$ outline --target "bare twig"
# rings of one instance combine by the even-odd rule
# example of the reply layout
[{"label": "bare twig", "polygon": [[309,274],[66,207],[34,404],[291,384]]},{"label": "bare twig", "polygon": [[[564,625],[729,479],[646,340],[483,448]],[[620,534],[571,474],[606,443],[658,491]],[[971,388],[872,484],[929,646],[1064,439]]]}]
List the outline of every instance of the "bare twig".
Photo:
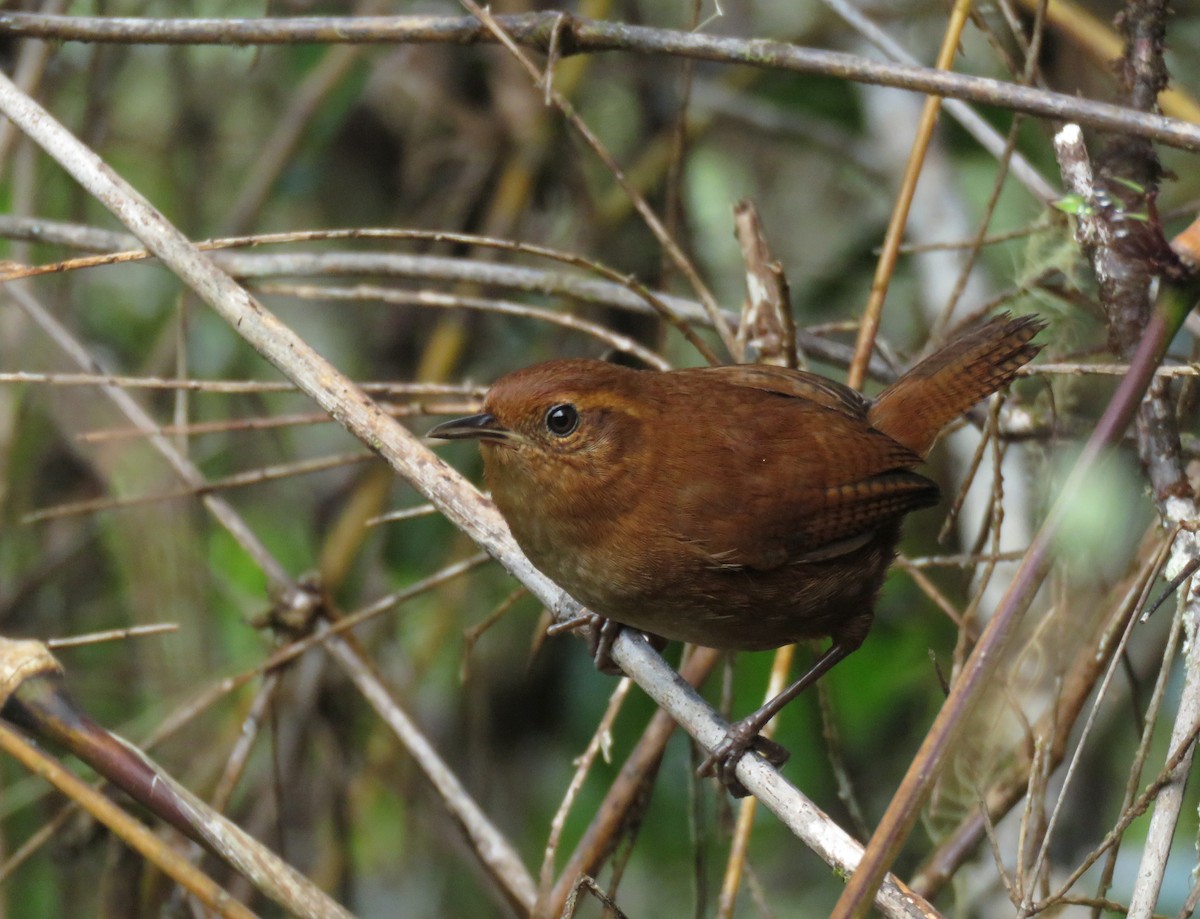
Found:
[{"label": "bare twig", "polygon": [[[861,9],[845,0],[822,0],[825,4],[852,27],[894,61],[915,66],[920,62],[863,13]],[[976,112],[959,99],[951,97],[943,101],[943,108],[994,157],[1001,158],[1007,145],[1001,134]],[[1012,156],[1011,171],[1037,199],[1047,202],[1058,198],[1058,192],[1025,157],[1018,153]]]},{"label": "bare twig", "polygon": [[583,753],[577,759],[575,773],[551,822],[539,877],[538,903],[546,903],[551,895],[555,879],[554,864],[567,818],[597,755],[603,752],[607,761],[612,740],[611,735],[612,726],[624,703],[632,684],[628,678],[622,678],[610,697],[609,703]]},{"label": "bare twig", "polygon": [[270,284],[258,286],[257,292],[264,295],[282,295],[312,300],[361,301],[373,300],[389,304],[472,310],[534,319],[586,334],[612,349],[635,357],[649,367],[661,370],[670,369],[670,364],[657,354],[628,336],[616,332],[600,324],[568,314],[498,299],[475,297],[426,291],[406,291],[366,285],[349,288],[307,285]]},{"label": "bare twig", "polygon": [[[887,229],[868,298],[861,318],[854,359],[849,368],[846,385],[860,390],[866,378],[866,366],[874,347],[886,294],[898,259],[898,252],[908,220],[912,200],[942,103],[941,96],[931,95],[925,101],[916,133]],[[951,68],[970,9],[970,0],[956,0],[948,22],[936,63],[937,70],[947,71]]]},{"label": "bare twig", "polygon": [[328,634],[328,626],[322,624],[318,631],[325,634],[327,648],[378,714],[399,738],[424,774],[437,789],[440,799],[471,842],[473,850],[488,869],[490,876],[499,883],[508,902],[523,913],[528,913],[536,898],[536,884],[509,843],[495,828],[421,732],[398,704],[369,663],[346,637]]},{"label": "bare twig", "polygon": [[161,842],[154,833],[135,818],[127,814],[100,792],[87,785],[7,725],[0,723],[0,747],[32,772],[39,775],[80,805],[165,874],[183,886],[208,908],[221,915],[243,919],[253,919],[255,913],[233,899],[209,877]]},{"label": "bare twig", "polygon": [[72,516],[92,514],[105,511],[126,509],[144,504],[198,497],[218,492],[369,462],[375,460],[374,455],[363,453],[349,453],[255,469],[218,479],[212,479],[199,486],[186,486],[171,490],[120,498],[104,498],[59,505],[30,512],[20,519],[24,525]]},{"label": "bare twig", "polygon": [[[918,67],[874,61],[850,55],[758,39],[731,38],[584,19],[552,12],[495,18],[516,43],[547,51],[556,27],[563,54],[621,50],[638,53],[679,55],[696,59],[831,76],[1000,107],[1055,120],[1069,120],[1092,127],[1144,137],[1188,150],[1200,150],[1200,127],[1179,120],[993,80]],[[475,17],[382,17],[222,19],[141,19],[108,17],[56,16],[10,12],[0,13],[0,33],[62,41],[116,42],[135,44],[220,44],[225,45],[365,43],[471,43],[496,39]]]},{"label": "bare twig", "polygon": [[[470,259],[396,253],[305,252],[282,254],[266,254],[214,251],[212,259],[235,278],[251,280],[281,276],[314,276],[373,275],[489,286],[563,298],[650,315],[663,315],[662,304],[673,318],[688,324],[708,326],[708,317],[699,303],[658,290],[641,292],[634,283],[594,262],[557,250],[469,234],[434,231],[357,228],[272,234],[196,243],[203,248],[334,239],[411,239],[459,242],[475,247],[492,246],[553,259],[603,275],[600,279],[542,269]],[[152,257],[136,247],[136,238],[77,224],[27,219],[0,214],[0,234],[107,252],[102,258],[57,263],[37,269],[50,271]],[[796,331],[800,348],[817,359],[842,366],[848,365],[853,349],[805,330]],[[888,382],[896,376],[877,358],[869,367],[872,378]],[[725,321],[736,322],[736,313],[724,311]],[[28,270],[9,267],[8,272],[24,275]]]}]

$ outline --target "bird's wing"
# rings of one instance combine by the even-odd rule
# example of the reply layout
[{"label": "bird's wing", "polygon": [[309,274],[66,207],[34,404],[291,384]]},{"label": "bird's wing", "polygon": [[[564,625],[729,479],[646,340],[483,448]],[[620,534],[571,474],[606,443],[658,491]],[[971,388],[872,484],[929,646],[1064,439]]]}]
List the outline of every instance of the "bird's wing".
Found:
[{"label": "bird's wing", "polygon": [[719,380],[725,384],[801,399],[856,417],[865,418],[871,402],[859,392],[844,385],[816,374],[772,365],[754,364],[735,364],[678,371],[673,371],[672,376],[683,378],[694,375],[708,382]]},{"label": "bird's wing", "polygon": [[[770,401],[740,399],[726,406],[731,416],[720,426],[706,424],[696,432],[688,457],[707,469],[720,469],[722,476],[691,474],[688,487],[676,492],[677,500],[666,511],[666,524],[678,533],[704,532],[703,538],[690,540],[690,549],[720,567],[746,567],[765,571],[787,563],[822,560],[850,552],[864,545],[878,528],[937,501],[937,485],[910,469],[921,461],[917,455],[847,411],[797,397],[783,414],[773,409]],[[677,483],[689,476],[685,469],[663,470]],[[732,520],[745,520],[742,526],[731,525]],[[719,419],[719,405],[712,416]]]}]

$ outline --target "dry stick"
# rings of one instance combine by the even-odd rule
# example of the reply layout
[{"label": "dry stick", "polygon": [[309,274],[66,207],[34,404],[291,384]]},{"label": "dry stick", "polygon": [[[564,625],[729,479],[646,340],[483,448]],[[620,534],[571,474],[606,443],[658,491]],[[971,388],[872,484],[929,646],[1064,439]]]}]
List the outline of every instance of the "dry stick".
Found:
[{"label": "dry stick", "polygon": [[64,691],[62,669],[40,643],[0,640],[4,648],[3,694],[5,719],[39,731],[41,736],[76,755],[182,833],[199,840],[288,911],[305,919],[349,919],[349,914],[300,873],[191,794],[141,752],[88,718]]},{"label": "dry stick", "polygon": [[[244,718],[236,740],[226,759],[224,768],[209,798],[209,805],[216,813],[224,813],[243,774],[260,731],[263,720],[267,715],[283,676],[279,671],[266,673]],[[198,863],[203,856],[203,848],[198,842],[194,842],[188,857],[192,863]]]},{"label": "dry stick", "polygon": [[[1022,815],[1021,837],[1016,855],[1018,862],[1017,878],[1023,890],[1025,873],[1033,856],[1032,850],[1035,834],[1040,834],[1043,839],[1049,834],[1044,811],[1044,802],[1048,793],[1048,787],[1053,768],[1050,758],[1050,745],[1039,738],[1035,743],[1026,798],[1029,805],[1026,813]],[[1028,888],[1031,895],[1039,880],[1035,871],[1028,877]],[[1043,892],[1048,892],[1049,879],[1044,877],[1040,879]],[[1052,707],[1050,712],[1054,713],[1058,710]],[[1052,724],[1051,729],[1052,736],[1055,728]]]},{"label": "dry stick", "polygon": [[[1005,141],[1005,146],[999,158],[989,197],[984,206],[976,232],[961,248],[965,251],[954,286],[934,325],[932,337],[940,338],[950,324],[956,308],[968,286],[988,235],[988,231],[1003,193],[1020,131],[1022,120],[1020,116],[1015,116]],[[898,248],[898,254],[904,247],[902,241]],[[1041,32],[1039,28],[1039,43]]]},{"label": "dry stick", "polygon": [[1179,919],[1191,919],[1198,906],[1200,906],[1200,879],[1194,879],[1190,892],[1185,902],[1177,915]]},{"label": "dry stick", "polygon": [[0,218],[0,236],[30,242],[37,242],[99,253],[109,253],[139,248],[137,239],[129,234],[99,228],[83,224],[37,217],[29,217],[13,214],[2,214]]},{"label": "dry stick", "polygon": [[[662,316],[675,327],[710,324],[700,304],[662,291],[646,291],[620,274],[593,261],[543,247],[466,234],[429,231],[360,228],[271,234],[197,243],[198,248],[334,239],[418,239],[432,241],[460,241],[472,246],[490,246],[557,260],[601,275],[602,280],[542,269],[460,258],[392,253],[296,253],[284,255],[215,252],[214,261],[236,278],[255,279],[285,275],[376,275],[492,286],[569,299],[649,315]],[[99,259],[62,262],[44,268],[51,270],[150,257],[134,237],[81,225],[0,214],[0,236],[35,240],[78,248],[101,250],[108,254]],[[832,364],[848,365],[853,349],[805,330],[796,331],[803,351]],[[870,368],[872,377],[889,383],[895,376],[882,361],[874,359]],[[735,314],[725,311],[726,321],[735,321]],[[9,270],[20,276],[31,269]]]},{"label": "dry stick", "polygon": [[[326,412],[307,412],[233,418],[214,421],[164,425],[160,428],[161,434],[190,437],[229,432],[246,433],[282,428],[333,423]],[[406,405],[380,403],[382,409],[396,418],[443,415],[461,415],[479,412],[482,399],[458,402],[418,403]],[[126,427],[92,430],[74,435],[75,441],[82,444],[93,444],[147,437],[147,432],[139,428]]]},{"label": "dry stick", "polygon": [[1156,799],[1129,908],[1130,919],[1146,919],[1151,915],[1161,889],[1162,881],[1194,754],[1195,734],[1194,726],[1200,723],[1200,600],[1189,582],[1180,592],[1180,608],[1186,634],[1185,683],[1180,697],[1169,748],[1178,758],[1178,764],[1169,772],[1169,779]]},{"label": "dry stick", "polygon": [[[887,33],[846,0],[822,0],[825,4],[847,23],[894,61],[914,66],[920,63]],[[1001,134],[976,112],[958,98],[945,98],[942,107],[986,150],[997,159],[1002,158],[1007,145]],[[1011,172],[1039,201],[1050,202],[1060,197],[1058,192],[1022,154],[1015,152],[1010,161]]]},{"label": "dry stick", "polygon": [[[984,439],[990,441],[992,448],[991,464],[993,473],[990,510],[991,522],[991,559],[1000,553],[1002,528],[1005,514],[1003,465],[1005,449],[999,434],[999,415],[1002,399],[993,396],[988,416],[988,422]],[[985,564],[982,574],[975,572],[977,587],[976,598],[972,600],[971,607],[964,616],[964,621],[974,622],[984,592],[990,584],[997,568],[996,561],[990,561]]]},{"label": "dry stick", "polygon": [[[689,327],[686,317],[669,303],[673,298],[650,291],[640,282],[600,263],[574,254],[538,245],[461,232],[370,228],[352,228],[291,232],[213,239],[194,244],[201,252],[270,244],[332,239],[411,240],[416,239],[437,242],[454,242],[518,253],[530,254],[584,269],[628,290],[641,310],[654,313],[675,328],[712,364],[718,361],[705,342]],[[128,251],[113,252],[31,267],[9,262],[0,269],[0,281],[24,279],[42,275],[145,260],[153,256],[147,249],[133,249]],[[368,273],[378,269],[371,257],[341,257],[341,272]],[[700,312],[710,324],[724,320],[724,315],[714,303]],[[427,256],[399,256],[401,265],[406,259],[419,263],[432,264],[446,260]],[[297,274],[295,266],[276,273]],[[483,274],[505,273],[491,270],[491,262]],[[234,268],[232,275],[251,276]],[[485,283],[484,277],[462,278]],[[224,262],[229,256],[222,256],[217,261]],[[333,265],[339,264],[336,256]]]},{"label": "dry stick", "polygon": [[982,563],[993,562],[993,563],[1019,561],[1027,550],[1021,549],[995,553],[968,553],[932,556],[907,557],[901,554],[897,563],[904,567],[906,571],[940,567],[973,567]]},{"label": "dry stick", "polygon": [[[1120,811],[1124,812],[1134,801],[1145,765],[1150,753],[1159,711],[1164,700],[1177,650],[1183,622],[1182,617],[1176,614],[1162,656],[1154,687],[1145,714],[1141,738],[1130,767]],[[1097,887],[1097,892],[1101,897],[1108,892],[1116,867],[1120,844],[1118,839],[1111,848],[1104,864]],[[1163,547],[1159,562],[1165,562],[1169,548],[1169,540]],[[1146,602],[1152,582],[1145,584],[1142,603]]]},{"label": "dry stick", "polygon": [[[1090,59],[1099,71],[1111,74],[1113,62],[1124,54],[1123,44],[1109,24],[1072,0],[1055,0],[1047,6],[1047,18],[1057,34],[1074,44]],[[1200,105],[1184,91],[1177,88],[1167,87],[1158,93],[1158,105],[1170,115],[1200,124]],[[1017,0],[1018,4],[1032,14],[1041,4],[1041,0]]]},{"label": "dry stick", "polygon": [[[40,41],[22,42],[13,68],[13,80],[23,91],[32,95],[37,95],[47,62],[55,48],[53,43]],[[9,157],[16,134],[15,126],[8,122],[2,122],[0,126],[0,174],[4,173],[9,165]],[[67,4],[65,0],[49,0],[42,4],[42,13],[59,14]]]},{"label": "dry stick", "polygon": [[1100,846],[1073,871],[1062,884],[1059,891],[1053,894],[1044,901],[1033,905],[1032,912],[1037,913],[1043,912],[1051,903],[1056,902],[1085,874],[1101,853],[1116,843],[1134,821],[1146,811],[1164,788],[1177,780],[1176,773],[1181,761],[1190,755],[1190,749],[1200,735],[1200,720],[1191,725],[1183,738],[1183,742],[1174,747],[1172,755],[1167,758],[1162,771],[1122,815],[1115,826],[1106,835]]},{"label": "dry stick", "polygon": [[[690,118],[694,101],[696,62],[687,59],[682,66],[678,105],[672,113],[669,125],[652,141],[648,151],[642,152],[629,172],[636,174],[638,166],[647,163],[649,150],[664,146],[666,161],[662,168],[661,180],[666,234],[672,239],[676,238],[685,219],[683,204],[683,179],[684,165],[691,138],[701,136],[713,122]],[[656,280],[660,284],[669,284],[672,274],[670,258],[661,252]],[[691,0],[687,26],[695,32],[701,27],[700,18],[702,0]],[[659,182],[639,183],[635,177],[633,185],[653,188]],[[609,199],[616,202],[615,195]]]},{"label": "dry stick", "polygon": [[[1003,149],[1000,155],[991,193],[983,210],[978,229],[969,245],[953,290],[934,328],[940,332],[946,328],[967,285],[981,250],[1011,167],[1019,132],[1023,119],[1019,116],[1013,118]],[[1035,11],[1032,42],[1024,50],[1025,64],[1021,78],[1024,85],[1033,84],[1036,77],[1044,33],[1046,0],[1040,0]],[[998,539],[1000,529],[998,524],[995,531]],[[1013,34],[1021,37],[1019,29]]]},{"label": "dry stick", "polygon": [[376,457],[372,454],[359,452],[333,455],[305,461],[262,467],[221,478],[208,480],[203,485],[182,487],[164,491],[120,498],[103,498],[58,505],[24,514],[20,519],[21,524],[31,524],[48,520],[112,510],[122,510],[141,505],[202,496],[228,490],[375,461]]},{"label": "dry stick", "polygon": [[[1056,763],[1061,761],[1066,749],[1067,734],[1092,692],[1096,680],[1112,655],[1119,649],[1119,636],[1124,633],[1153,584],[1166,557],[1167,548],[1165,542],[1137,571],[1130,586],[1102,620],[1106,625],[1077,652],[1068,670],[1063,691],[1056,701],[1057,711],[1041,718],[1034,731],[1035,736],[1047,735],[1049,723],[1064,725],[1064,732],[1056,735],[1053,753]],[[915,889],[931,899],[943,888],[957,868],[970,857],[984,831],[982,815],[974,813],[965,818],[938,846],[922,865],[912,882]],[[987,812],[991,820],[998,821],[1019,801],[1028,781],[1028,772],[1033,766],[1026,754],[1023,760],[1014,763],[986,794]]]},{"label": "dry stick", "polygon": [[[0,384],[34,384],[89,387],[98,386],[132,389],[177,390],[218,394],[251,394],[296,392],[298,388],[294,382],[264,382],[245,380],[184,380],[172,378],[140,377],[99,373],[34,372],[0,372]],[[395,395],[453,395],[483,397],[487,388],[457,384],[379,382],[361,382],[359,386],[364,392]],[[162,429],[155,425],[145,433],[160,433]],[[9,286],[8,291],[17,289]]]},{"label": "dry stick", "polygon": [[[786,281],[781,263],[773,260],[758,213],[752,202],[744,200],[734,205],[735,234],[740,246],[745,266],[747,295],[737,327],[737,358],[743,361],[749,360],[796,369],[798,362],[795,325]],[[740,805],[718,902],[717,916],[721,919],[729,919],[733,913],[748,854],[749,843],[757,810],[757,799],[747,796]],[[794,655],[794,643],[775,650],[765,701],[769,701],[783,691]],[[768,738],[773,736],[775,729],[773,720],[761,732]]]},{"label": "dry stick", "polygon": [[[944,541],[950,533],[954,531],[966,501],[970,487],[986,455],[987,449],[992,442],[993,426],[990,424],[984,428],[962,478],[962,483],[950,503],[937,537],[939,542]],[[1002,399],[998,396],[989,397],[989,422],[993,417]],[[975,593],[980,596],[983,591],[979,588]]]},{"label": "dry stick", "polygon": [[[263,661],[245,671],[219,680],[180,707],[142,742],[145,747],[150,748],[164,741],[218,701],[242,686],[264,674],[283,667],[324,641],[325,636],[311,633],[277,650]],[[327,635],[340,635],[385,612],[395,606],[446,583],[474,569],[488,560],[488,556],[481,553],[453,564],[402,589],[380,598],[329,626]]]},{"label": "dry stick", "polygon": [[[801,47],[784,42],[708,35],[596,20],[551,12],[494,17],[515,43],[547,51],[556,29],[562,55],[612,51],[676,55],[709,61],[833,77],[959,99],[1145,138],[1189,150],[1200,150],[1200,127],[1177,119],[1135,111],[1119,106],[1013,85],[1008,82],[862,58],[849,54]],[[150,19],[72,16],[45,16],[30,13],[0,12],[0,34],[55,40],[136,44],[215,44],[231,46],[274,44],[388,43],[472,43],[496,41],[494,34],[474,17],[327,17],[243,19]]]},{"label": "dry stick", "polygon": [[[1012,241],[1031,238],[1040,234],[1046,234],[1056,229],[1047,223],[1045,216],[1037,218],[1032,222],[1020,228],[1009,231],[1000,231],[986,234],[977,242],[973,240],[947,240],[943,242],[905,243],[900,248],[900,254],[919,254],[943,251],[959,251],[973,248],[977,245],[990,246]],[[943,108],[948,108],[949,100],[943,100]],[[1056,195],[1056,200],[1062,196]]]},{"label": "dry stick", "polygon": [[[257,536],[223,498],[209,495],[201,498],[205,506],[262,571],[271,590],[279,593],[281,599],[300,599],[288,573],[261,543]],[[195,487],[201,487],[206,480],[194,464],[178,454],[170,440],[159,432],[157,425],[141,406],[117,385],[102,383],[103,390],[125,416],[147,433],[150,443],[185,482]],[[98,372],[102,370],[88,352],[55,317],[50,314],[22,285],[5,285],[5,291],[77,365]],[[5,86],[0,78],[0,92]]]},{"label": "dry stick", "polygon": [[[7,78],[0,74],[0,109],[136,234],[138,238],[267,359],[287,375],[344,426],[383,457],[442,511],[451,522],[492,554],[560,620],[579,615],[579,605],[530,564],[517,547],[498,512],[462,476],[430,452],[413,435],[383,413],[360,389],[333,367],[201,253],[147,201],[31,99],[20,93]],[[849,871],[860,854],[858,845],[760,757],[744,756],[737,769],[737,778],[827,862]],[[729,726],[643,640],[625,631],[618,637],[613,652],[614,660],[709,751],[725,738]],[[936,915],[935,911],[891,879],[879,891],[879,906],[890,915]]]},{"label": "dry stick", "polygon": [[515,851],[494,829],[486,816],[463,787],[453,772],[441,759],[425,737],[396,702],[370,664],[345,636],[330,635],[328,626],[323,622],[318,625],[318,633],[326,636],[326,649],[341,665],[364,697],[396,735],[425,775],[436,788],[447,808],[471,843],[472,848],[498,883],[511,906],[526,915],[533,907],[537,894],[536,886]]},{"label": "dry stick", "polygon": [[180,629],[178,623],[158,623],[104,631],[46,640],[45,644],[51,650],[140,637],[147,637],[176,632]]},{"label": "dry stick", "polygon": [[[105,736],[121,744],[123,750],[142,766],[144,775],[135,778],[136,784],[123,786],[148,806],[152,800],[158,807],[157,812],[179,829],[201,839],[210,850],[216,853],[265,894],[290,912],[308,919],[350,919],[351,914],[334,901],[311,881],[234,823],[213,810],[151,761],[143,752],[107,731]],[[181,816],[182,820],[173,819],[173,814]],[[66,737],[55,738],[63,743]]]},{"label": "dry stick", "polygon": [[821,735],[825,747],[826,757],[835,785],[838,797],[846,811],[856,838],[865,839],[869,837],[870,831],[857,793],[847,766],[844,746],[834,707],[832,682],[818,681],[815,689],[821,725]]},{"label": "dry stick", "polygon": [[234,899],[210,878],[169,847],[137,819],[127,814],[106,796],[81,780],[6,724],[0,721],[0,748],[32,772],[42,777],[107,827],[120,839],[196,897],[206,908],[235,919],[253,919],[256,914]]},{"label": "dry stick", "polygon": [[437,508],[428,502],[417,506],[386,512],[370,518],[364,522],[364,526],[369,527],[432,515],[437,513]]},{"label": "dry stick", "polygon": [[[921,568],[899,555],[894,564],[911,578],[916,586],[937,606],[958,629],[964,628],[966,624],[962,614],[937,586],[924,573]],[[990,560],[993,556],[985,556]]]},{"label": "dry stick", "polygon": [[552,819],[539,875],[538,904],[546,902],[551,893],[554,883],[554,863],[568,815],[598,754],[603,750],[607,761],[611,744],[611,730],[632,685],[632,681],[627,676],[620,679],[610,698],[608,705],[584,752],[577,760],[576,770],[559,806]]},{"label": "dry stick", "polygon": [[1052,545],[1071,509],[1083,493],[1087,480],[1109,447],[1117,443],[1131,421],[1175,330],[1180,326],[1192,302],[1190,292],[1163,284],[1158,302],[1131,363],[1129,374],[1123,379],[1083,449],[1059,497],[1033,541],[1023,561],[930,730],[870,842],[859,866],[835,907],[833,917],[865,916],[881,877],[902,846],[939,771],[985,691],[1007,645],[1050,568]]},{"label": "dry stick", "polygon": [[[926,98],[912,147],[882,246],[868,300],[861,317],[855,355],[847,374],[847,385],[854,389],[861,389],[866,377],[866,366],[875,344],[883,306],[896,264],[912,201],[922,170],[942,101],[938,95]],[[938,70],[947,71],[951,68],[970,9],[971,0],[955,0],[936,64]]]},{"label": "dry stick", "polygon": [[[1097,375],[1122,377],[1128,374],[1131,365],[1123,363],[1097,363],[1093,364],[1061,362],[1038,365],[1035,372],[1018,371],[1018,376],[1033,376],[1043,374],[1074,376]],[[1173,365],[1157,367],[1153,376],[1157,379],[1170,379],[1194,377],[1200,376],[1200,365]]]},{"label": "dry stick", "polygon": [[[140,745],[140,749],[149,750],[166,740],[214,704],[248,683],[284,666],[322,642],[322,636],[310,634],[304,638],[288,644],[254,667],[233,676],[222,678],[180,707],[163,721]],[[452,579],[472,570],[488,560],[488,556],[480,554],[449,566],[406,587],[381,598],[330,626],[328,634],[340,634],[420,594],[440,586]],[[68,805],[24,843],[0,869],[0,882],[52,837],[74,812],[73,806]]]},{"label": "dry stick", "polygon": [[[729,855],[720,893],[716,915],[718,919],[731,919],[736,906],[737,896],[746,862],[757,806],[757,798],[749,796],[741,801],[738,812]],[[774,657],[764,701],[768,702],[784,690],[787,685],[789,673],[796,645],[790,644],[777,650]],[[776,723],[773,718],[761,731],[761,735],[769,739],[774,736]]]},{"label": "dry stick", "polygon": [[78,814],[77,804],[73,801],[58,810],[53,817],[47,820],[34,832],[0,864],[0,883],[4,882],[19,868],[51,840],[58,831],[64,828],[71,819]]},{"label": "dry stick", "polygon": [[455,295],[423,290],[408,291],[363,284],[352,287],[324,287],[319,285],[265,284],[254,288],[259,295],[281,295],[313,300],[331,300],[348,301],[375,300],[389,304],[452,309],[463,309],[529,318],[577,331],[597,339],[609,348],[634,356],[651,368],[667,371],[672,366],[659,355],[633,339],[594,322],[569,314],[498,299]]},{"label": "dry stick", "polygon": [[[1099,703],[1106,695],[1109,687],[1120,669],[1121,660],[1137,622],[1136,617],[1131,614],[1116,645],[1109,656],[1110,661],[1096,691],[1096,701],[1080,732],[1075,751],[1067,768],[1055,806],[1049,818],[1039,850],[1034,861],[1028,897],[1033,898],[1032,888],[1047,861],[1052,835],[1083,756],[1085,746],[1098,719],[1100,707]],[[1133,611],[1144,606],[1152,581],[1148,579],[1138,593],[1138,599]],[[1152,570],[1156,571],[1165,561],[1170,544],[1167,540]],[[1027,910],[1031,908],[1031,900],[1018,905]],[[1163,670],[1169,669],[1169,659],[1163,662]]]},{"label": "dry stick", "polygon": [[265,674],[239,730],[237,739],[226,760],[225,766],[211,795],[210,805],[218,812],[223,812],[234,794],[264,720],[267,716],[282,678],[281,672],[276,671]]},{"label": "dry stick", "polygon": [[[666,743],[675,730],[676,724],[669,714],[661,710],[655,713],[623,765],[591,822],[561,872],[549,896],[540,895],[532,919],[557,919],[579,877],[597,873],[618,843],[618,837],[629,821],[629,816],[641,803],[646,791],[647,780],[659,767]],[[713,649],[696,647],[682,665],[681,677],[690,684],[699,685],[706,680],[720,658],[720,653]]]},{"label": "dry stick", "polygon": [[782,265],[773,259],[757,210],[750,200],[741,200],[734,205],[734,231],[740,247],[745,268],[747,294],[736,329],[736,340],[741,361],[766,363],[797,369],[796,330]]},{"label": "dry stick", "polygon": [[[1130,353],[1137,342],[1148,298],[1156,253],[1131,250],[1130,237],[1146,237],[1150,224],[1128,222],[1119,194],[1102,199],[1094,184],[1086,148],[1076,136],[1056,146],[1056,153],[1071,167],[1063,172],[1068,188],[1093,208],[1080,213],[1077,233],[1093,264],[1108,317],[1110,339],[1122,355]],[[1154,380],[1138,414],[1137,443],[1164,525],[1200,519],[1195,496],[1182,462],[1175,404],[1165,381]],[[1154,107],[1168,79],[1162,53],[1166,27],[1166,8],[1162,3],[1130,2],[1121,23],[1126,45],[1119,76],[1131,104],[1146,111]],[[1159,895],[1179,812],[1191,755],[1190,750],[1182,763],[1178,781],[1167,786],[1155,805],[1130,903],[1130,915],[1139,919],[1149,916]],[[1149,189],[1138,191],[1138,203],[1153,206],[1152,198],[1160,168],[1149,143],[1114,139],[1107,152],[1105,165],[1110,174],[1132,178]],[[1188,654],[1184,690],[1172,735],[1172,744],[1179,744],[1200,711],[1200,658]],[[1200,554],[1200,544],[1194,531],[1178,535],[1167,570],[1172,578]],[[1180,596],[1185,623],[1193,628],[1200,619],[1200,593],[1187,588]],[[1180,255],[1195,257],[1186,233],[1174,243]]]},{"label": "dry stick", "polygon": [[[312,883],[232,824],[210,817],[205,805],[180,786],[176,789],[171,778],[145,760],[147,770],[184,802],[189,819],[188,828],[203,836],[213,849],[270,897],[301,914],[312,916],[348,915]],[[281,601],[296,609],[304,605],[304,592],[293,588],[279,564],[261,544],[241,519],[223,500],[209,496],[203,499],[210,510],[259,565]],[[8,293],[72,359],[87,367],[94,366],[91,357],[49,313],[21,285],[9,287]],[[179,455],[167,439],[155,430],[150,441],[185,480],[203,482],[203,477],[189,461]],[[108,395],[131,420],[153,432],[155,424],[125,392],[112,386],[105,388]],[[132,752],[145,759],[141,751],[131,748]]]},{"label": "dry stick", "polygon": [[[740,360],[734,332],[723,316],[718,303],[690,260],[683,252],[646,200],[628,179],[607,148],[576,111],[568,99],[554,88],[524,52],[520,49],[488,10],[483,9],[473,0],[459,0],[463,5],[485,25],[527,71],[537,86],[543,86],[546,100],[552,102],[598,157],[615,180],[626,193],[646,225],[679,271],[687,280],[698,297],[729,353]],[[552,35],[559,36],[562,24],[570,18],[562,13],[556,21]],[[713,354],[706,346],[697,348],[709,363],[718,363]]]}]

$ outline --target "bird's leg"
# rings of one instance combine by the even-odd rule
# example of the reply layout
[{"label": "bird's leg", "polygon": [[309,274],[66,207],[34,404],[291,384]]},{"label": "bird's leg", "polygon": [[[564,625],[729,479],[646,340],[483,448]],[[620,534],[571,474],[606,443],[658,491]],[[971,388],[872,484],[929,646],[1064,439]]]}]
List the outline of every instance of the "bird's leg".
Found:
[{"label": "bird's leg", "polygon": [[752,749],[777,768],[790,756],[786,749],[772,740],[759,736],[762,729],[780,710],[861,645],[869,628],[872,616],[855,618],[834,636],[832,644],[800,678],[751,714],[730,725],[725,737],[712,751],[697,770],[700,776],[716,775],[734,797],[744,797],[748,792],[735,776],[737,764],[748,749]]}]

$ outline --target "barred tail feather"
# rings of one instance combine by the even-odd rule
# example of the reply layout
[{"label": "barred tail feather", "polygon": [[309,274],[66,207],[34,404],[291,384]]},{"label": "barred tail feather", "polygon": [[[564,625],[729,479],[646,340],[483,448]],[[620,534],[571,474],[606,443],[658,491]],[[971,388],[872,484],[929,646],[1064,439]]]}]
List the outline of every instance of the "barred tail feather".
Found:
[{"label": "barred tail feather", "polygon": [[1007,313],[967,331],[911,369],[875,399],[869,411],[869,420],[874,427],[924,457],[942,429],[978,402],[1009,383],[1019,369],[1038,353],[1041,347],[1030,342],[1046,324],[1034,315],[1013,319]]}]

